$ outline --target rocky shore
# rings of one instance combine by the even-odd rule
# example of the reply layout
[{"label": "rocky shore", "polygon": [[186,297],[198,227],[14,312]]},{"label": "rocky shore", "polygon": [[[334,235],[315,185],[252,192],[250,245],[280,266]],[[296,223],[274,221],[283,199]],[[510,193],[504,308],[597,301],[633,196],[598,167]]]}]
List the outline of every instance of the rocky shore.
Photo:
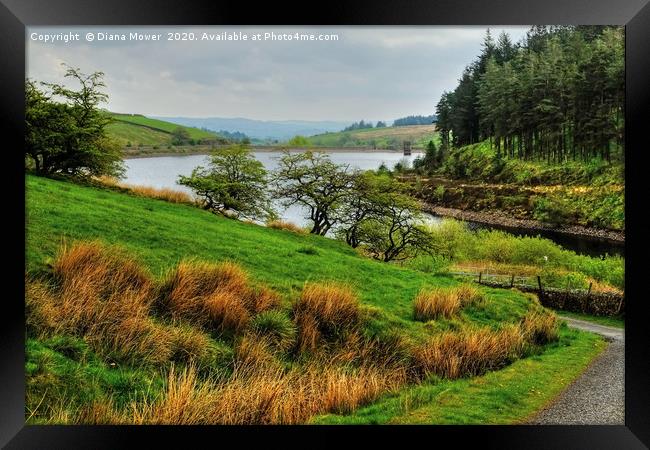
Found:
[{"label": "rocky shore", "polygon": [[559,225],[541,222],[536,220],[516,218],[506,212],[497,210],[477,211],[472,211],[443,207],[428,203],[422,203],[422,211],[440,216],[478,223],[515,229],[523,229],[545,231],[571,236],[608,242],[619,244],[624,244],[625,240],[625,233],[621,231],[606,230],[586,227],[579,225]]}]

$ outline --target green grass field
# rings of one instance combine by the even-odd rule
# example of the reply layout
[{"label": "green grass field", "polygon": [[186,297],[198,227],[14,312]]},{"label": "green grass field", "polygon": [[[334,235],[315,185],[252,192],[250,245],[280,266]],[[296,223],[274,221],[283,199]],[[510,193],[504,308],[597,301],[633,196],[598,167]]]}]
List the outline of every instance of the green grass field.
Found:
[{"label": "green grass field", "polygon": [[[108,135],[112,137],[125,146],[130,142],[132,146],[136,147],[140,144],[147,146],[168,146],[171,142],[171,132],[180,126],[173,123],[155,119],[151,119],[140,115],[121,114],[111,113],[114,122],[107,127]],[[188,131],[190,138],[195,140],[206,139],[213,139],[217,137],[216,133],[208,132],[197,128],[187,127],[181,127]]]},{"label": "green grass field", "polygon": [[378,148],[385,148],[402,149],[402,141],[411,141],[412,147],[421,149],[425,148],[429,140],[433,140],[437,143],[438,135],[435,130],[435,125],[415,125],[409,126],[377,128],[327,133],[309,137],[307,139],[313,146],[334,147],[375,146]]},{"label": "green grass field", "polygon": [[[458,317],[423,323],[412,319],[412,301],[418,291],[426,286],[455,286],[459,281],[372,260],[361,256],[341,242],[317,236],[297,234],[228,219],[191,206],[174,204],[30,175],[26,180],[26,247],[27,271],[32,274],[47,270],[60,245],[78,240],[98,239],[125,247],[159,278],[183,258],[191,257],[209,261],[231,260],[240,264],[255,280],[266,284],[281,294],[285,305],[295,300],[306,281],[333,280],[348,284],[358,293],[362,304],[374,309],[369,327],[378,330],[396,330],[419,342],[436,331],[453,330],[465,325],[478,325],[499,328],[505,324],[518,322],[531,306],[531,298],[509,290],[483,289],[488,299],[484,305],[464,308]],[[596,335],[562,329],[560,341],[548,347],[542,354],[525,358],[504,369],[476,378],[426,383],[404,389],[345,416],[325,416],[315,421],[369,423],[385,422],[464,423],[510,423],[522,420],[559,392],[562,387],[572,380],[604,346]],[[133,392],[154,393],[160,376],[141,368],[122,366],[112,371],[77,338],[56,337],[45,341],[29,339],[27,347],[28,416],[41,397],[40,387],[51,386],[50,397],[59,393],[71,396],[81,403],[84,399],[112,397],[118,403],[126,401]]]}]

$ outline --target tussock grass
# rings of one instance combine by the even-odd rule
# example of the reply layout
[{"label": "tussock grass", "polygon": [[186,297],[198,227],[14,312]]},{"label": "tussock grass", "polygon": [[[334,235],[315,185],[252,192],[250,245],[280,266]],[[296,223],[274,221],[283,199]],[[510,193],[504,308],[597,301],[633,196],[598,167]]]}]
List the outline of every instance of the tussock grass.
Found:
[{"label": "tussock grass", "polygon": [[[245,271],[238,264],[183,261],[157,284],[138,262],[121,250],[95,241],[64,247],[52,264],[52,278],[27,279],[27,324],[37,334],[78,335],[107,362],[126,362],[139,367],[150,365],[161,368],[166,380],[159,394],[133,398],[126,407],[103,395],[79,407],[48,405],[50,418],[58,423],[169,424],[303,424],[316,414],[329,413],[347,414],[389,392],[432,375],[448,378],[472,376],[502,367],[522,354],[525,343],[539,345],[558,338],[556,317],[535,309],[517,325],[506,326],[502,330],[463,328],[431,336],[425,343],[416,344],[399,332],[372,334],[361,325],[373,314],[360,307],[358,297],[348,286],[330,282],[305,284],[299,298],[293,304],[291,317],[279,308],[280,299],[273,290],[252,285]],[[452,289],[424,291],[419,294],[423,314],[452,316],[463,306],[478,304],[484,298],[474,286],[460,286]],[[232,333],[231,347],[216,341],[211,333]]]},{"label": "tussock grass", "polygon": [[240,266],[231,262],[224,262],[216,264],[198,261],[183,261],[169,273],[161,288],[159,308],[173,317],[197,325],[214,329],[220,332],[240,333],[245,329],[252,315],[278,306],[280,301],[279,296],[271,290],[265,287],[255,288],[251,287],[247,274]]},{"label": "tussock grass", "polygon": [[354,370],[338,367],[311,366],[302,370],[283,371],[273,367],[258,368],[253,375],[248,372],[236,372],[230,379],[216,378],[201,379],[195,367],[191,365],[181,369],[172,368],[169,372],[164,393],[157,399],[134,402],[125,410],[119,410],[111,405],[92,406],[89,410],[78,416],[74,423],[90,419],[92,423],[148,424],[183,425],[232,424],[302,424],[315,414],[326,412],[346,413],[373,400],[383,393],[398,387],[377,370],[369,369]]},{"label": "tussock grass", "polygon": [[271,220],[266,225],[268,228],[279,229],[288,231],[300,234],[306,234],[306,230],[298,225],[288,221],[280,220]]},{"label": "tussock grass", "polygon": [[461,302],[456,292],[450,289],[434,288],[420,291],[413,302],[414,316],[415,320],[424,321],[435,319],[441,317],[450,318],[456,314],[461,308]]},{"label": "tussock grass", "polygon": [[321,339],[328,341],[334,340],[359,326],[361,316],[358,299],[355,293],[347,286],[328,282],[330,283],[306,283],[300,297],[293,305],[294,318],[299,329],[298,342],[300,350],[315,350]]},{"label": "tussock grass", "polygon": [[416,368],[421,375],[425,377],[433,374],[445,378],[453,379],[462,377],[479,375],[487,371],[501,368],[520,355],[524,342],[524,337],[520,328],[513,325],[497,331],[486,328],[456,332],[445,332],[433,337],[426,343],[416,348],[414,354]]},{"label": "tussock grass", "polygon": [[[44,336],[56,334],[81,336],[96,351],[109,360],[157,365],[170,361],[191,361],[204,368],[221,359],[224,352],[215,346],[210,336],[195,327],[203,325],[218,332],[243,333],[252,314],[276,307],[280,303],[277,294],[265,287],[251,288],[246,274],[238,265],[228,262],[213,264],[194,262],[182,262],[159,287],[137,261],[120,248],[92,241],[62,247],[53,263],[51,280],[26,278],[26,318],[28,330],[34,336]],[[155,302],[160,309],[161,295],[174,323],[168,324],[155,320],[153,308]],[[187,319],[183,324],[175,319]]]},{"label": "tussock grass", "polygon": [[156,364],[166,360],[171,352],[169,335],[165,328],[153,322],[149,314],[153,296],[153,282],[150,276],[136,260],[119,248],[107,246],[97,241],[90,241],[62,247],[52,265],[52,282],[26,279],[27,322],[29,327],[38,329],[37,334],[69,334],[81,336],[97,351],[109,358],[124,361]]},{"label": "tussock grass", "polygon": [[462,284],[454,289],[460,301],[462,307],[478,305],[482,303],[486,299],[482,291],[474,286],[467,284]]},{"label": "tussock grass", "polygon": [[287,351],[295,345],[297,333],[296,327],[292,320],[283,312],[278,310],[268,310],[260,313],[253,318],[250,324],[250,328],[252,332],[269,340],[270,344],[281,351]]},{"label": "tussock grass", "polygon": [[534,312],[529,312],[523,319],[521,323],[521,329],[527,341],[533,344],[542,345],[558,340],[559,336],[559,325],[556,314],[548,311],[536,311]]},{"label": "tussock grass", "polygon": [[483,302],[485,298],[483,293],[478,289],[468,284],[463,284],[453,288],[444,288],[422,289],[416,297],[413,304],[414,320],[425,321],[432,320],[441,317],[449,319],[456,315],[463,307],[479,305]]},{"label": "tussock grass", "polygon": [[172,203],[187,204],[197,204],[190,194],[185,192],[168,188],[157,188],[149,186],[135,185],[124,183],[114,178],[105,176],[97,177],[100,183],[110,187],[115,187],[127,190],[133,194],[138,196],[162,200]]}]

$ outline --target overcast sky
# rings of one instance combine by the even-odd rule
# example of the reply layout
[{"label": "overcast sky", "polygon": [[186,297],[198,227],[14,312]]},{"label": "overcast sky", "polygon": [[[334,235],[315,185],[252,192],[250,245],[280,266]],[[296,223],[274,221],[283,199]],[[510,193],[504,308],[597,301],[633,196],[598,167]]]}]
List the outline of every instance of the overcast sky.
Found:
[{"label": "overcast sky", "polygon": [[[112,111],[159,116],[212,117],[241,117],[265,120],[390,120],[407,115],[431,115],[442,92],[454,88],[463,69],[480,51],[486,28],[482,27],[169,27],[82,27],[29,27],[27,31],[27,77],[40,81],[63,82],[63,61],[86,72],[103,71],[110,99],[107,108]],[[252,40],[252,35],[272,32],[276,35],[292,33],[338,34],[338,41]],[[127,35],[132,32],[162,35],[162,41],[98,41],[98,33]],[[201,40],[203,33],[222,34],[242,32],[250,38],[246,41],[219,41]],[[33,32],[38,36],[79,33],[80,41],[46,43],[41,40],[32,40]],[[505,29],[515,43],[524,36],[528,27],[496,27],[490,27],[494,39]],[[166,32],[194,32],[196,41],[168,41]],[[91,43],[85,39],[89,31],[96,37]]]}]

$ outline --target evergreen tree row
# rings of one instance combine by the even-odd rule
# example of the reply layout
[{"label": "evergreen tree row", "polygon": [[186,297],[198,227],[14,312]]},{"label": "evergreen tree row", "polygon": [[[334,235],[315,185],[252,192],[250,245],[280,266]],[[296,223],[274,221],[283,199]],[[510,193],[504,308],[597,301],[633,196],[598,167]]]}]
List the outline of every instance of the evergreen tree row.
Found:
[{"label": "evergreen tree row", "polygon": [[455,90],[443,94],[436,108],[443,149],[471,144],[489,138],[498,158],[505,157],[562,162],[568,160],[586,160],[596,157],[609,160],[623,155],[624,130],[624,28],[609,26],[533,26],[521,42],[513,44],[506,33],[502,33],[495,43],[488,29],[480,56],[465,69]]}]

